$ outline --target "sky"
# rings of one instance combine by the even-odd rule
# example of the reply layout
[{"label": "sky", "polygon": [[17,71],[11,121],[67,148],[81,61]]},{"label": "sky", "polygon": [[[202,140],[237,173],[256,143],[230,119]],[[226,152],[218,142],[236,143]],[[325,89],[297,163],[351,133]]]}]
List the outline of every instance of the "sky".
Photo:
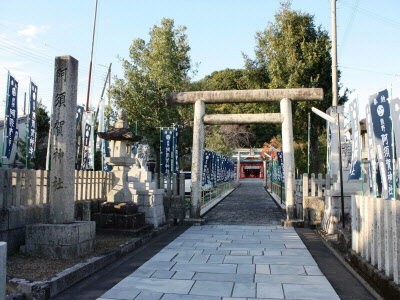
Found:
[{"label": "sky", "polygon": [[[244,67],[243,53],[254,58],[255,38],[256,32],[264,30],[273,19],[280,5],[278,0],[127,0],[98,0],[98,4],[93,61],[93,73],[90,97],[90,106],[96,107],[100,97],[109,64],[112,63],[112,75],[121,78],[123,74],[119,57],[129,59],[129,47],[134,39],[141,38],[148,41],[150,29],[155,25],[159,25],[162,18],[173,18],[176,26],[183,25],[187,27],[186,31],[191,49],[190,54],[193,64],[198,64],[197,73],[192,75],[192,80],[199,80],[215,71],[222,70],[227,68],[236,69]],[[0,0],[0,10],[2,14],[0,21],[0,118],[2,118],[5,104],[8,70],[19,82],[19,93],[18,98],[19,114],[23,115],[24,93],[28,93],[30,78],[38,85],[38,97],[50,111],[53,90],[54,60],[56,56],[71,55],[79,61],[78,104],[84,104],[86,100],[94,16],[95,0],[44,0],[36,1],[20,0],[17,5],[12,1]],[[338,63],[341,74],[341,86],[355,92],[352,97],[358,95],[360,106],[365,106],[368,96],[378,91],[391,86],[393,90],[393,96],[400,96],[400,13],[400,0],[382,0],[378,2],[371,0],[337,0]],[[331,34],[331,0],[293,0],[291,8],[315,15],[315,23]]]}]

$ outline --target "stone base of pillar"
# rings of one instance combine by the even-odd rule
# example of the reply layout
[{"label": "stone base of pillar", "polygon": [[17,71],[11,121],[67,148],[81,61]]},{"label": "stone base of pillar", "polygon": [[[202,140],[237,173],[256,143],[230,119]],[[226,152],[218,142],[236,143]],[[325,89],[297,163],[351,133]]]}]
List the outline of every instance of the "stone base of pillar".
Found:
[{"label": "stone base of pillar", "polygon": [[145,217],[146,223],[155,225],[153,227],[158,227],[166,223],[166,221],[163,200],[164,192],[162,189],[146,190],[132,190],[133,201],[138,207],[139,212],[145,212]]},{"label": "stone base of pillar", "polygon": [[297,210],[296,205],[292,205],[292,206],[287,205],[286,207],[287,219],[289,221],[298,219],[297,218]]},{"label": "stone base of pillar", "polygon": [[198,226],[205,225],[205,219],[199,218],[186,218],[188,219],[184,219],[184,223],[185,225]]},{"label": "stone base of pillar", "polygon": [[96,224],[93,220],[88,222],[75,222],[68,224],[32,224],[26,226],[26,251],[29,255],[36,256],[44,256],[53,258],[68,259],[72,259],[89,254],[92,250],[93,244],[95,237],[95,232]]},{"label": "stone base of pillar", "polygon": [[288,227],[303,228],[304,226],[304,221],[299,219],[295,220],[283,220],[281,221],[281,225],[284,227]]}]

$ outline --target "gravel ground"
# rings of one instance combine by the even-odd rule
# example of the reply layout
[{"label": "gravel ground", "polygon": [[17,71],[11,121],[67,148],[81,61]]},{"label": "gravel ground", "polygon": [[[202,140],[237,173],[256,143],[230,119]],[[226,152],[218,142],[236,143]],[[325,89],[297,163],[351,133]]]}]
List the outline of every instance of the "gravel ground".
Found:
[{"label": "gravel ground", "polygon": [[7,256],[7,276],[9,276],[28,279],[28,280],[41,281],[54,275],[64,270],[73,266],[78,263],[83,262],[89,258],[98,256],[107,252],[126,242],[135,239],[134,237],[106,234],[96,234],[94,245],[94,251],[89,255],[79,258],[71,260],[54,259],[46,258],[37,258],[21,253],[17,253]]}]

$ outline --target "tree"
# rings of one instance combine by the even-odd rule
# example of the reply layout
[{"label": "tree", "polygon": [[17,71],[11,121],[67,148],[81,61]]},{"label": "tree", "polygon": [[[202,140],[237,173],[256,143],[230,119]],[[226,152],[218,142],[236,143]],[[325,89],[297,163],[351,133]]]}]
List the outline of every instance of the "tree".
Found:
[{"label": "tree", "polygon": [[[319,26],[317,28],[314,22],[314,16],[300,11],[291,10],[289,2],[284,2],[275,16],[274,22],[270,22],[265,30],[256,34],[257,45],[255,51],[255,59],[252,60],[245,56],[247,70],[253,74],[253,79],[256,85],[260,85],[261,80],[256,75],[266,72],[268,81],[267,88],[305,88],[318,87],[324,89],[324,100],[320,102],[293,102],[293,130],[296,141],[303,142],[307,140],[307,113],[310,112],[312,105],[324,111],[331,106],[332,92],[330,41],[328,33]],[[326,122],[320,118],[313,118],[311,137],[311,143],[314,171],[317,172],[320,165],[318,153],[318,138],[325,131]],[[339,105],[347,99],[345,95],[339,99]]]},{"label": "tree", "polygon": [[[33,164],[34,169],[45,169],[47,150],[47,146],[49,133],[50,119],[45,107],[40,100],[36,107],[36,142],[35,157],[30,159],[30,163]],[[18,160],[24,164],[25,164],[26,154],[26,141],[21,139],[18,142],[18,146],[20,155]]]},{"label": "tree", "polygon": [[[260,147],[265,141],[273,137],[276,133],[276,126],[255,124],[248,125],[234,125],[206,126],[206,132],[205,143],[207,148],[215,151],[219,151],[229,156],[233,152],[234,148],[243,147]],[[252,86],[250,72],[242,69],[224,69],[226,70],[216,71],[202,79],[194,83],[192,87],[198,90],[242,90],[247,89]],[[238,114],[249,113],[259,113],[264,111],[262,105],[253,103],[229,104],[219,104],[207,105],[207,114],[220,113]]]},{"label": "tree", "polygon": [[128,125],[138,121],[139,127],[139,135],[146,136],[148,143],[155,149],[157,160],[159,151],[159,127],[171,127],[175,123],[183,126],[181,138],[181,146],[179,150],[182,155],[189,151],[189,146],[192,142],[187,129],[192,119],[192,106],[166,106],[165,93],[189,90],[190,81],[189,74],[191,70],[191,61],[189,55],[190,48],[184,26],[175,27],[173,19],[161,19],[161,26],[155,25],[149,32],[149,43],[139,38],[134,40],[130,48],[129,60],[121,59],[122,65],[125,71],[124,78],[115,78],[115,84],[111,86],[110,91],[115,103],[118,108],[124,108],[126,112]]}]

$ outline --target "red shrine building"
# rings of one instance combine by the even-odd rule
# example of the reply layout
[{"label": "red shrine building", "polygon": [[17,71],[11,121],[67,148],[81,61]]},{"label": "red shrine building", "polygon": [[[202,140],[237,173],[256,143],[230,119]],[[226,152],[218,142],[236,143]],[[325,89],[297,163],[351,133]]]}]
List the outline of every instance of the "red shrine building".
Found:
[{"label": "red shrine building", "polygon": [[232,159],[235,165],[236,180],[244,179],[249,178],[253,178],[264,179],[264,174],[265,170],[264,168],[264,164],[260,156],[262,148],[236,148],[232,156]]}]

